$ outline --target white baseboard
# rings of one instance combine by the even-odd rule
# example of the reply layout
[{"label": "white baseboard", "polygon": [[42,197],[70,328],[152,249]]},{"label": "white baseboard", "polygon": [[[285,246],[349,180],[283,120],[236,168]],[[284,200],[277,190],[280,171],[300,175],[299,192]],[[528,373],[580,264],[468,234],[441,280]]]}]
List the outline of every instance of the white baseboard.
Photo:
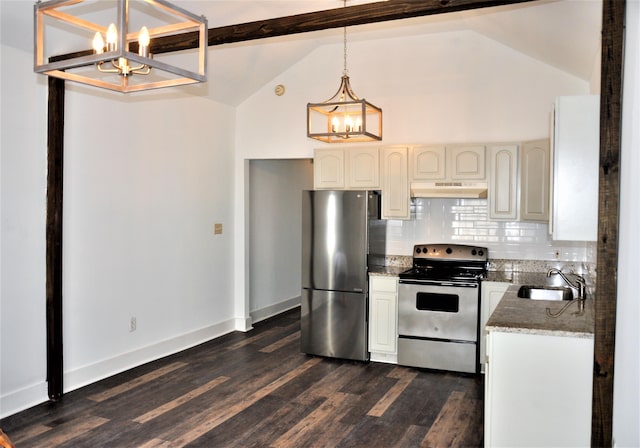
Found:
[{"label": "white baseboard", "polygon": [[371,352],[370,355],[370,361],[386,363],[395,364],[397,364],[397,354],[390,354],[378,352]]},{"label": "white baseboard", "polygon": [[253,323],[259,322],[266,319],[274,316],[294,308],[300,306],[301,302],[301,296],[297,296],[269,306],[259,309],[251,311],[251,318]]},{"label": "white baseboard", "polygon": [[111,376],[141,365],[201,344],[234,331],[234,320],[229,320],[169,339],[86,366],[64,372],[64,391],[68,392]]},{"label": "white baseboard", "polygon": [[246,317],[244,318],[235,318],[235,330],[237,331],[246,332],[253,329],[252,325],[252,321],[251,317]]},{"label": "white baseboard", "polygon": [[46,381],[43,381],[33,385],[10,393],[6,395],[0,396],[0,419],[24,410],[44,402],[48,400],[48,387]]}]

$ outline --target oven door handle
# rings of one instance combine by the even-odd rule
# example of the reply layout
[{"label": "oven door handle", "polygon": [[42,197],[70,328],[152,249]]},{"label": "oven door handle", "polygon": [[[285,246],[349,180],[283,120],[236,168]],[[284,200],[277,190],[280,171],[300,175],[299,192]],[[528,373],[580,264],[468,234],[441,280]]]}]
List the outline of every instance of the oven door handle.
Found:
[{"label": "oven door handle", "polygon": [[442,286],[461,287],[478,288],[479,285],[476,281],[475,283],[471,282],[458,282],[436,281],[421,281],[403,280],[399,280],[399,284],[420,285]]}]

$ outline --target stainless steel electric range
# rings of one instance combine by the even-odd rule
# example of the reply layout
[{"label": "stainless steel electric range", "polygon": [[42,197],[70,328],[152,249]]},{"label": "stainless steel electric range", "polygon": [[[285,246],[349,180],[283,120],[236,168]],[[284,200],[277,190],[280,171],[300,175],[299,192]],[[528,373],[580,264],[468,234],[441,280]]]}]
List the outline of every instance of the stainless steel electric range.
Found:
[{"label": "stainless steel electric range", "polygon": [[479,337],[480,283],[482,278],[486,276],[488,253],[487,248],[473,246],[450,244],[420,244],[414,246],[413,259],[413,267],[399,275],[398,344],[398,363],[402,365],[453,371],[475,373],[479,372]]}]

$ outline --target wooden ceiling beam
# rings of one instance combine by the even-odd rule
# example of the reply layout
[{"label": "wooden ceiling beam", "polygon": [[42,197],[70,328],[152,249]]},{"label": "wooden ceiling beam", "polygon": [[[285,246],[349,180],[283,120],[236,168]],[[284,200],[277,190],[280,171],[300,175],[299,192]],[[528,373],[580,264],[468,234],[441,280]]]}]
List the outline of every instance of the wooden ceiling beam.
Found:
[{"label": "wooden ceiling beam", "polygon": [[[208,46],[213,46],[323,30],[432,15],[535,1],[537,0],[387,0],[364,4],[257,21],[208,29]],[[151,42],[150,51],[154,54],[159,54],[198,48],[198,32],[189,32],[181,34],[156,38]],[[92,49],[51,57],[51,62],[92,54]],[[130,48],[133,52],[137,52],[137,44],[133,43]]]},{"label": "wooden ceiling beam", "polygon": [[[458,11],[525,2],[533,0],[390,0],[359,5],[307,13],[271,19],[208,29],[208,45],[212,46],[317,31],[321,30],[389,21]],[[197,35],[169,36],[158,40],[158,51],[153,48],[154,52],[175,51],[193,48],[197,48]]]}]

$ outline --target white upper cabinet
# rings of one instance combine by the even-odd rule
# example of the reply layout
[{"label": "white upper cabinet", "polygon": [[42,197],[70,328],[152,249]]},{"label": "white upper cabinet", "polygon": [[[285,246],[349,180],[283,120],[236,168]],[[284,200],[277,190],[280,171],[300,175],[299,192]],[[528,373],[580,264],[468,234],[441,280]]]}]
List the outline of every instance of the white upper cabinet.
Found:
[{"label": "white upper cabinet", "polygon": [[411,174],[410,176],[412,181],[433,181],[444,180],[446,177],[446,158],[444,146],[415,146],[410,148],[410,156]]},{"label": "white upper cabinet", "polygon": [[344,176],[345,168],[344,149],[316,149],[314,152],[314,189],[343,189],[345,186]]},{"label": "white upper cabinet", "polygon": [[421,145],[411,147],[410,152],[410,181],[415,182],[476,181],[486,181],[485,145]]},{"label": "white upper cabinet", "polygon": [[490,156],[490,173],[489,196],[488,194],[490,217],[492,219],[517,220],[518,216],[517,190],[518,164],[518,144],[512,144],[510,145],[502,145],[490,146],[489,150]]},{"label": "white upper cabinet", "polygon": [[410,219],[410,204],[408,174],[408,147],[385,147],[380,150],[382,185],[382,219]]},{"label": "white upper cabinet", "polygon": [[515,221],[535,221],[546,222],[548,218],[549,202],[550,156],[548,139],[519,143],[489,146],[490,161],[489,214],[491,219]]},{"label": "white upper cabinet", "polygon": [[380,188],[379,172],[380,168],[378,148],[339,148],[315,149],[314,154],[314,189],[376,189]]},{"label": "white upper cabinet", "polygon": [[481,145],[475,145],[471,146],[446,146],[447,164],[450,168],[450,178],[453,180],[486,180],[485,157],[485,146]]},{"label": "white upper cabinet", "polygon": [[598,212],[599,151],[599,96],[594,96],[557,97],[554,110],[553,141],[552,153],[553,167],[551,199],[552,203],[552,211],[549,228],[553,240],[593,241],[597,240]]},{"label": "white upper cabinet", "polygon": [[550,175],[550,155],[549,140],[544,139],[530,142],[524,142],[521,147],[520,164],[520,219],[524,221],[536,221],[547,222],[549,218],[549,197]]},{"label": "white upper cabinet", "polygon": [[352,148],[346,150],[347,162],[346,166],[347,170],[347,188],[352,189],[376,189],[380,187],[379,176],[379,152],[378,148]]}]

